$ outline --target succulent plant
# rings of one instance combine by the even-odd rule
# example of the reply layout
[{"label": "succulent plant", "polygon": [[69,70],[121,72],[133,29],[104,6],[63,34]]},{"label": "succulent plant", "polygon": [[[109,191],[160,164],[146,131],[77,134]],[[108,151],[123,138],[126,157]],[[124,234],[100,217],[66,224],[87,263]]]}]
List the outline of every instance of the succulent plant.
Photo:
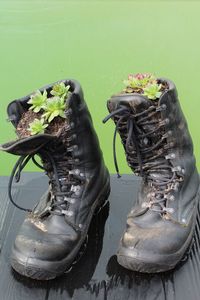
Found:
[{"label": "succulent plant", "polygon": [[[31,110],[36,113],[40,113],[38,116],[38,120],[36,117],[33,122],[29,124],[29,126],[28,130],[30,131],[31,135],[33,135],[44,132],[45,128],[47,128],[49,124],[54,118],[59,116],[63,118],[66,118],[65,113],[64,113],[66,105],[65,101],[67,97],[68,97],[70,92],[69,91],[70,87],[69,85],[65,86],[66,85],[62,82],[55,84],[50,92],[50,94],[54,96],[47,97],[47,93],[46,89],[42,94],[38,89],[33,95],[32,94],[28,103],[30,105],[29,110]],[[40,117],[42,113],[42,117],[40,119]]]},{"label": "succulent plant", "polygon": [[156,83],[156,79],[153,74],[143,73],[145,74],[139,73],[134,75],[130,74],[129,73],[128,80],[124,80],[124,85],[125,83],[126,87],[125,91],[129,93],[136,92],[138,92],[144,89],[147,85],[151,84]]},{"label": "succulent plant", "polygon": [[131,93],[133,89],[137,91],[139,89],[141,89],[140,83],[138,79],[134,77],[131,77],[131,75],[129,75],[129,79],[128,80],[124,80],[124,84],[125,84],[128,91],[130,90]]},{"label": "succulent plant", "polygon": [[29,128],[28,129],[31,133],[31,135],[34,135],[44,133],[45,128],[47,128],[48,124],[45,124],[45,122],[44,118],[40,118],[42,119],[36,119],[32,122],[29,124]]},{"label": "succulent plant", "polygon": [[27,103],[31,105],[29,109],[32,110],[37,113],[42,109],[44,109],[46,105],[47,97],[47,93],[45,89],[43,93],[43,95],[38,89],[35,94],[31,95],[30,99]]},{"label": "succulent plant", "polygon": [[44,114],[41,116],[44,118],[50,123],[55,117],[59,116],[63,118],[67,118],[66,117],[64,113],[65,107],[66,106],[65,102],[64,97],[60,97],[56,96],[55,97],[49,98],[46,105]]},{"label": "succulent plant", "polygon": [[139,73],[134,76],[138,79],[138,80],[141,87],[143,88],[150,84],[156,83],[156,79],[154,75],[150,73],[146,73],[142,74],[143,73]]},{"label": "succulent plant", "polygon": [[143,94],[145,96],[149,99],[154,100],[160,97],[162,93],[161,90],[160,92],[162,85],[160,84],[154,83],[152,84],[151,84],[144,88],[143,91],[144,91]]},{"label": "succulent plant", "polygon": [[59,83],[58,83],[54,85],[52,90],[51,90],[50,94],[54,96],[65,97],[67,97],[69,92],[70,87],[69,85],[65,86],[66,85],[62,82],[61,82]]},{"label": "succulent plant", "polygon": [[123,91],[126,93],[139,93],[145,96],[149,99],[153,100],[157,99],[161,96],[162,92],[161,90],[162,88],[162,84],[159,84],[156,78],[153,74],[149,73],[139,73],[134,75],[129,73],[128,80],[124,80],[124,85],[125,83],[126,87]]}]

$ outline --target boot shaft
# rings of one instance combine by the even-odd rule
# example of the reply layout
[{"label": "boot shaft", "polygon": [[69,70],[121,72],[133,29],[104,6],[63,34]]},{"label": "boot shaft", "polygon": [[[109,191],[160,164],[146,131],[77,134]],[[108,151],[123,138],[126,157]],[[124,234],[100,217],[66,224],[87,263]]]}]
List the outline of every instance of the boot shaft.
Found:
[{"label": "boot shaft", "polygon": [[[47,213],[46,203],[48,203],[52,213],[66,214],[74,222],[78,222],[79,218],[83,219],[87,217],[88,207],[92,206],[100,190],[105,186],[109,189],[109,175],[104,163],[97,136],[93,127],[92,119],[83,96],[83,92],[79,83],[74,80],[63,80],[65,86],[70,85],[70,94],[66,101],[65,120],[58,132],[52,134],[48,133],[38,134],[33,136],[21,138],[17,140],[1,145],[1,150],[14,154],[22,156],[15,165],[11,176],[12,180],[15,174],[19,175],[28,161],[32,158],[35,164],[38,165],[37,161],[33,158],[35,154],[39,155],[42,161],[43,167],[50,180],[49,181],[50,186],[48,195],[48,199],[45,198],[45,213]],[[16,129],[24,112],[27,112],[30,106],[28,103],[31,95],[15,100],[8,105],[8,116]],[[40,89],[42,95],[45,89],[48,97],[55,83]],[[79,217],[78,210],[83,210]],[[9,189],[11,191],[11,184]]]},{"label": "boot shaft", "polygon": [[[199,186],[199,178],[195,164],[195,158],[193,152],[193,145],[186,121],[179,103],[176,87],[171,81],[161,78],[158,82],[164,82],[168,86],[167,90],[162,93],[159,100],[153,101],[137,93],[127,94],[124,93],[112,96],[108,103],[108,109],[116,125],[116,129],[120,134],[125,151],[128,164],[137,175],[141,175],[143,179],[140,191],[138,197],[139,208],[136,215],[143,213],[146,209],[150,208],[159,212],[166,212],[170,214],[172,218],[180,222],[187,222],[196,203],[191,199],[195,199]],[[160,203],[165,205],[160,208]]]},{"label": "boot shaft", "polygon": [[[41,134],[13,142],[10,143],[2,149],[13,154],[29,154],[39,150],[39,148],[45,144],[47,145],[47,150],[53,152],[58,150],[55,145],[51,150],[48,142],[60,143],[61,142],[73,153],[73,157],[82,165],[89,166],[89,167],[101,161],[102,155],[96,133],[93,127],[92,119],[85,102],[82,89],[80,85],[76,80],[62,80],[66,85],[70,85],[70,96],[67,100],[66,105],[66,118],[65,127],[59,137],[49,137],[52,135],[46,134]],[[7,110],[9,118],[14,126],[16,128],[23,114],[31,107],[27,103],[30,98],[31,94],[13,101],[9,104]],[[55,83],[42,87],[40,90],[42,93],[45,89],[49,96],[50,91]]]},{"label": "boot shaft", "polygon": [[[128,119],[133,118],[135,127],[140,127],[137,133],[137,140],[142,154],[142,147],[145,147],[149,143],[151,147],[161,139],[166,140],[166,142],[161,144],[165,149],[165,155],[174,167],[182,166],[182,169],[178,168],[178,172],[182,175],[184,173],[184,169],[188,170],[195,167],[195,158],[193,152],[193,145],[186,121],[180,106],[175,85],[170,81],[166,79],[160,79],[158,80],[167,82],[168,90],[163,93],[158,102],[148,100],[147,98],[139,94],[121,94],[112,96],[107,104],[109,112],[111,113],[122,107],[126,107],[130,112],[129,116],[125,117],[122,121],[122,129],[118,128],[125,148],[128,135],[126,131]],[[123,112],[118,118],[114,117],[115,125],[119,120],[120,116],[123,118]],[[145,119],[143,123],[141,118]],[[127,151],[126,147],[124,151]],[[135,145],[133,145],[134,150]]]}]

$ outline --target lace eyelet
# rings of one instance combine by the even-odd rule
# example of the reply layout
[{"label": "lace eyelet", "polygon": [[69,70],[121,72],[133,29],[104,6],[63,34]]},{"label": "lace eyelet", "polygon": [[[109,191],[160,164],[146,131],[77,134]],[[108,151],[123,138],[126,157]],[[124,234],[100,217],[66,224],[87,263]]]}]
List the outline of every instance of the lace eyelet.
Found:
[{"label": "lace eyelet", "polygon": [[77,196],[80,192],[80,186],[78,185],[72,185],[70,191],[76,194]]},{"label": "lace eyelet", "polygon": [[148,145],[149,140],[148,139],[146,136],[143,140],[143,143],[145,146]]},{"label": "lace eyelet", "polygon": [[71,204],[74,204],[76,201],[76,199],[74,198],[70,198],[68,202]]},{"label": "lace eyelet", "polygon": [[143,202],[141,206],[143,208],[150,208],[151,207],[151,203],[149,202]]},{"label": "lace eyelet", "polygon": [[[166,104],[163,104],[158,107],[156,109],[157,112],[161,111],[165,111],[167,107]],[[153,108],[154,108],[154,107],[153,106]]]},{"label": "lace eyelet", "polygon": [[165,212],[172,214],[175,212],[174,208],[167,207],[169,208],[164,207],[163,210]]},{"label": "lace eyelet", "polygon": [[175,143],[174,142],[170,142],[169,141],[168,146],[169,149],[174,147],[175,145]]},{"label": "lace eyelet", "polygon": [[60,183],[61,182],[67,180],[67,178],[65,177],[61,177],[63,178],[59,178]]},{"label": "lace eyelet", "polygon": [[167,118],[161,121],[160,122],[160,126],[164,126],[169,124],[170,122],[171,121]]},{"label": "lace eyelet", "polygon": [[179,186],[179,182],[176,182],[172,188],[173,190],[178,191]]},{"label": "lace eyelet", "polygon": [[73,216],[74,215],[73,211],[61,210],[61,213],[69,217]]},{"label": "lace eyelet", "polygon": [[177,166],[172,168],[172,172],[181,172],[182,170],[181,166]]},{"label": "lace eyelet", "polygon": [[173,153],[171,153],[167,155],[166,154],[165,159],[170,159],[168,160],[175,159],[176,155]]},{"label": "lace eyelet", "polygon": [[[158,112],[161,111],[165,111],[167,107],[166,104],[162,104],[162,105],[156,108],[157,113]],[[153,108],[154,110],[154,107]]]},{"label": "lace eyelet", "polygon": [[167,133],[168,137],[171,137],[172,135],[172,131],[170,129]]},{"label": "lace eyelet", "polygon": [[79,169],[75,169],[73,173],[76,175],[79,175],[80,174],[80,170]]},{"label": "lace eyelet", "polygon": [[174,195],[170,195],[168,199],[168,200],[172,201],[176,200],[175,199]]},{"label": "lace eyelet", "polygon": [[169,118],[166,118],[165,121],[165,125],[168,125],[170,122]]}]

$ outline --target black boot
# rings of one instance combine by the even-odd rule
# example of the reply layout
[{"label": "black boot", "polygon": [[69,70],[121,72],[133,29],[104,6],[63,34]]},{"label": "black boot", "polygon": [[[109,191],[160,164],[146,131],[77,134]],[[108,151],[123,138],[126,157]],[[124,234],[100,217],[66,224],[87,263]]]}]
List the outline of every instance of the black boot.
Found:
[{"label": "black boot", "polygon": [[[67,102],[67,108],[65,112],[67,117],[65,124],[58,135],[44,134],[40,134],[35,136],[24,138],[2,145],[1,149],[10,153],[20,155],[21,156],[13,171],[9,186],[9,192],[12,203],[11,188],[13,177],[16,173],[18,181],[21,171],[31,157],[37,165],[38,164],[34,157],[35,153],[41,157],[43,167],[49,178],[49,189],[36,206],[26,217],[18,234],[12,251],[11,262],[13,268],[18,272],[23,275],[37,279],[44,280],[51,279],[62,274],[66,270],[70,267],[86,237],[94,213],[104,204],[110,193],[109,173],[104,163],[97,136],[94,130],[90,114],[84,100],[82,90],[78,82],[71,80],[64,80],[65,85],[70,85],[71,95]],[[21,99],[13,101],[8,107],[8,114],[14,126],[16,127],[24,111],[27,111],[28,107],[27,101],[30,99],[30,95]],[[48,94],[53,85],[41,88],[42,92],[45,88]],[[21,208],[18,204],[14,204],[18,207]]]},{"label": "black boot", "polygon": [[[178,100],[175,86],[171,81],[164,79],[159,79],[160,83],[167,84],[169,90],[165,90],[158,101],[150,100],[142,95],[134,93],[130,94],[121,94],[112,97],[108,102],[108,108],[110,115],[103,121],[105,122],[112,117],[116,125],[115,138],[117,130],[121,137],[125,151],[128,164],[136,174],[142,177],[140,188],[137,201],[137,206],[133,208],[128,216],[127,223],[127,227],[121,240],[117,256],[119,264],[131,270],[143,272],[161,272],[174,268],[184,255],[191,242],[195,225],[197,208],[199,183],[199,176],[196,169],[192,142],[185,119],[181,110]],[[114,155],[117,172],[118,168],[114,146]]]}]

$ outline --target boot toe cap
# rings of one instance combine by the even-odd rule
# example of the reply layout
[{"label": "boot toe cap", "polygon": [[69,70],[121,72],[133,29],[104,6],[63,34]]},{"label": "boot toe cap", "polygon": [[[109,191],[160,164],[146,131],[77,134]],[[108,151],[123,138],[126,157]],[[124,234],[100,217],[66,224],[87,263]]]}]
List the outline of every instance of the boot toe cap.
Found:
[{"label": "boot toe cap", "polygon": [[160,223],[153,226],[145,226],[145,224],[134,223],[133,219],[130,225],[130,219],[129,224],[120,242],[118,253],[118,262],[125,267],[131,270],[150,273],[153,272],[162,272],[173,268],[180,260],[189,246],[191,239],[190,235],[191,229],[185,228],[181,225],[172,223],[169,221],[161,221]]},{"label": "boot toe cap", "polygon": [[20,230],[16,238],[13,248],[13,255],[20,257],[20,259],[26,260],[30,258],[36,259],[44,261],[50,261],[61,260],[65,257],[70,254],[70,253],[76,245],[79,240],[79,234],[72,228],[68,225],[66,228],[66,234],[59,234],[48,232],[48,227],[46,228],[43,223],[34,223],[26,219],[22,225]]}]

